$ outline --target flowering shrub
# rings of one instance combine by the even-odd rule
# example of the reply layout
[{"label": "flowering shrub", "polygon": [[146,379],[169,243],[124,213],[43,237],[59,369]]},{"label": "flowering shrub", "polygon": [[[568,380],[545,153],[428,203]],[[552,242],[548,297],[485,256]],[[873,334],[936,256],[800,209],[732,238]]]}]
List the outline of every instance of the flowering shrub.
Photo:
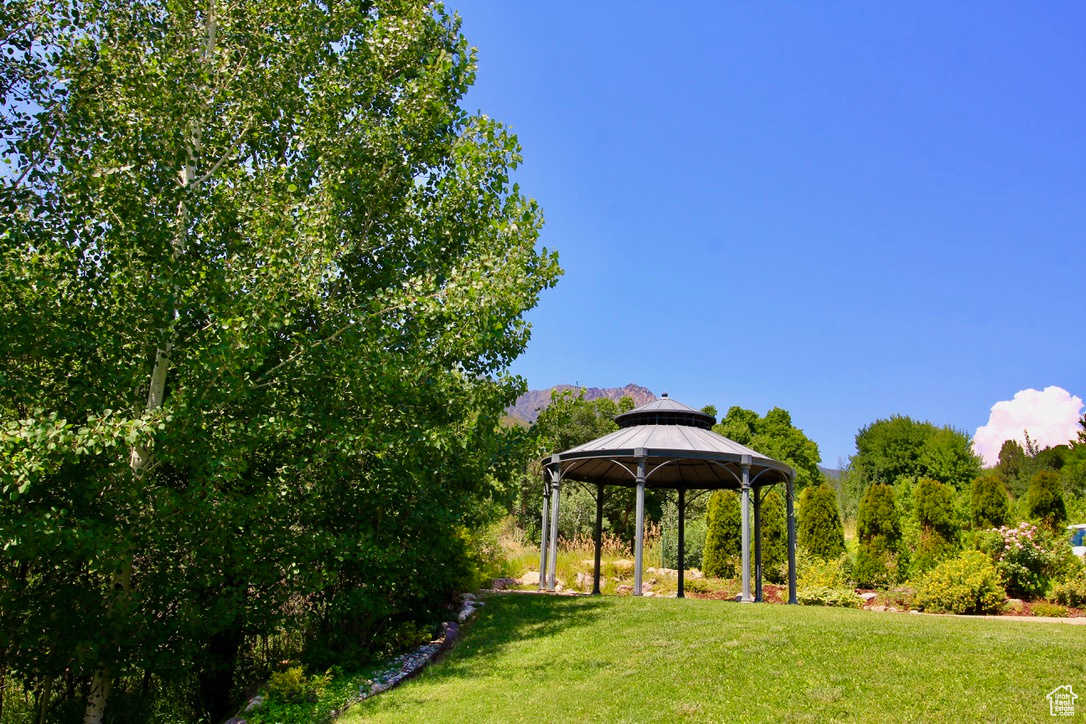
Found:
[{"label": "flowering shrub", "polygon": [[1043,597],[1048,585],[1049,571],[1055,563],[1055,555],[1045,544],[1036,526],[1028,523],[1021,523],[1016,527],[1003,526],[983,532],[977,538],[978,547],[988,555],[997,568],[1008,593],[1013,596],[1028,598]]},{"label": "flowering shrub", "polygon": [[986,555],[977,551],[968,551],[955,558],[943,561],[925,575],[918,585],[915,602],[922,610],[939,613],[975,614],[998,613],[1005,598],[1005,593],[1000,583],[1000,574]]}]

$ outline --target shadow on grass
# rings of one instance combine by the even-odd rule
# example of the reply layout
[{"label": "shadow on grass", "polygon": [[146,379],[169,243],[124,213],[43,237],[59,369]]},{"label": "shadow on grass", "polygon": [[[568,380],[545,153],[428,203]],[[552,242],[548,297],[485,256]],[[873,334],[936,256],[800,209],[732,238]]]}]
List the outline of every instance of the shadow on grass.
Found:
[{"label": "shadow on grass", "polygon": [[439,664],[428,671],[430,676],[441,678],[452,676],[460,678],[470,674],[479,659],[491,659],[502,653],[507,647],[536,639],[549,638],[576,628],[593,626],[609,604],[605,598],[537,595],[517,595],[505,594],[489,596],[477,619]]}]

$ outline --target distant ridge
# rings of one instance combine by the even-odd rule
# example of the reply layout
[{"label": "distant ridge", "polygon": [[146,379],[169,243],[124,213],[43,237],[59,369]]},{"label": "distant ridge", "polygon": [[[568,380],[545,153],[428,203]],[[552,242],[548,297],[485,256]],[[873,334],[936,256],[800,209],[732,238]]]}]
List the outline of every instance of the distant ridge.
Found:
[{"label": "distant ridge", "polygon": [[[508,416],[527,424],[534,423],[538,416],[539,411],[549,405],[553,391],[561,391],[583,389],[579,386],[562,384],[543,390],[531,390],[517,398],[516,403],[505,411]],[[624,396],[630,396],[633,400],[636,407],[656,400],[656,395],[646,388],[632,383],[620,388],[607,388],[583,387],[585,400],[591,400],[602,398],[607,398],[617,402]]]}]

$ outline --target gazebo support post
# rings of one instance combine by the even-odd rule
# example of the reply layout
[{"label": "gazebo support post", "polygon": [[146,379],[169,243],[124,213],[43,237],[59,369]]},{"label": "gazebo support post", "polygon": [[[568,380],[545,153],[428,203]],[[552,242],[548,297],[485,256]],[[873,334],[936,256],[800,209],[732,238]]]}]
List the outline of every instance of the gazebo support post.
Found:
[{"label": "gazebo support post", "polygon": [[740,602],[747,603],[753,602],[750,587],[750,489],[750,472],[751,456],[743,455],[741,465],[742,474],[741,483],[741,542],[742,590]]},{"label": "gazebo support post", "polygon": [[633,596],[642,596],[643,559],[644,515],[646,470],[646,450],[638,448],[635,452],[637,459],[636,492],[635,553],[635,571]]},{"label": "gazebo support post", "polygon": [[548,540],[549,508],[550,502],[548,472],[544,470],[541,534],[538,590],[542,591],[546,590],[547,581],[548,559]]},{"label": "gazebo support post", "polygon": [[796,561],[796,532],[794,502],[794,474],[787,477],[786,483],[787,520],[788,534],[788,562],[789,568],[788,575],[789,597],[788,604],[797,604]]},{"label": "gazebo support post", "polygon": [[754,556],[755,590],[754,598],[755,602],[763,602],[763,597],[762,541],[761,512],[762,497],[765,488],[754,490]]},{"label": "gazebo support post", "polygon": [[679,488],[678,493],[677,507],[678,511],[678,530],[677,553],[678,574],[677,598],[684,598],[685,541],[684,537],[685,517],[685,488]]},{"label": "gazebo support post", "polygon": [[604,498],[604,486],[603,482],[597,483],[596,506],[596,515],[594,535],[594,562],[593,595],[600,595],[601,559],[602,537],[603,510]]},{"label": "gazebo support post", "polygon": [[551,508],[548,577],[547,591],[554,592],[556,588],[556,567],[560,489],[559,474],[557,470],[551,470]]}]

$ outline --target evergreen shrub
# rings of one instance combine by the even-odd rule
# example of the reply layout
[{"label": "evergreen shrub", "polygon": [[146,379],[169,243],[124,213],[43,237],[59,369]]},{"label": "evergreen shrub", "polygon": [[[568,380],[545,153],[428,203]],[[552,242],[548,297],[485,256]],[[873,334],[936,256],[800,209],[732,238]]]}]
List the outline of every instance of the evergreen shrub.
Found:
[{"label": "evergreen shrub", "polygon": [[765,496],[761,504],[762,565],[765,578],[773,583],[780,584],[787,580],[787,513],[784,499],[775,490],[771,490]]},{"label": "evergreen shrub", "polygon": [[996,473],[988,473],[974,479],[971,485],[971,509],[972,523],[975,528],[996,528],[1008,524],[1009,512],[1009,501],[1006,489],[1001,478]]},{"label": "evergreen shrub", "polygon": [[741,513],[739,496],[735,491],[721,490],[713,493],[709,500],[706,518],[706,533],[702,564],[703,573],[707,576],[722,578],[731,578],[737,576],[741,551]]},{"label": "evergreen shrub", "polygon": [[860,503],[857,514],[857,530],[858,546],[855,570],[857,584],[864,587],[886,587],[900,580],[903,568],[900,564],[902,530],[892,485],[876,484],[868,487]]},{"label": "evergreen shrub", "polygon": [[1067,519],[1067,512],[1059,476],[1056,472],[1049,470],[1042,470],[1034,475],[1031,479],[1027,496],[1029,516],[1042,524],[1050,530],[1057,532]]},{"label": "evergreen shrub", "polygon": [[913,572],[923,572],[929,570],[937,563],[958,551],[959,526],[956,511],[954,490],[951,486],[927,478],[919,480],[913,493],[914,512],[920,528],[919,542],[913,564]]},{"label": "evergreen shrub", "polygon": [[845,550],[843,529],[838,508],[836,492],[824,481],[820,486],[806,488],[799,496],[797,516],[798,544],[814,555],[826,560],[837,559]]},{"label": "evergreen shrub", "polygon": [[921,579],[918,585],[915,600],[916,605],[923,610],[936,613],[979,614],[998,613],[1001,609],[1006,596],[1000,581],[1000,574],[986,555],[978,551],[966,551],[958,556],[941,562]]}]

